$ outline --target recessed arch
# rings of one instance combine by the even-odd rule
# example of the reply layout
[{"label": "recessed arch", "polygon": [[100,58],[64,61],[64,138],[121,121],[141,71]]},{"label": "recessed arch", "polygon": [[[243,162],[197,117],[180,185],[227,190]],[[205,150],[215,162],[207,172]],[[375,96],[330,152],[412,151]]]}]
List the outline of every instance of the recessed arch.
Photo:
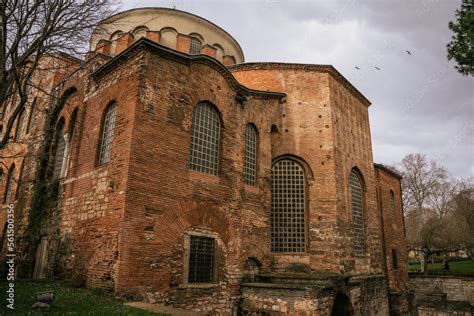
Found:
[{"label": "recessed arch", "polygon": [[362,175],[357,168],[353,168],[350,173],[349,178],[348,184],[350,191],[351,202],[352,224],[352,233],[354,252],[356,256],[363,256],[365,252],[365,239],[364,206],[365,202],[364,191],[364,183]]},{"label": "recessed arch", "polygon": [[118,39],[124,32],[120,30],[116,30],[118,31],[114,31],[110,36],[109,39],[110,41],[114,41]]},{"label": "recessed arch", "polygon": [[216,59],[220,61],[221,62],[223,61],[223,57],[225,54],[225,52],[222,46],[216,43],[212,45],[216,50]]},{"label": "recessed arch", "polygon": [[353,315],[353,310],[351,302],[348,296],[342,293],[337,293],[334,300],[332,309],[331,314],[331,316],[349,316]]},{"label": "recessed arch", "polygon": [[14,179],[15,167],[15,163],[13,163],[10,167],[8,171],[6,182],[4,188],[4,192],[2,201],[4,205],[9,202],[10,202],[10,199],[12,191],[12,187]]},{"label": "recessed arch", "polygon": [[142,37],[146,37],[146,33],[150,30],[149,29],[147,26],[141,25],[139,26],[138,26],[132,31],[133,37],[134,35],[134,40],[137,40]]},{"label": "recessed arch", "polygon": [[165,27],[160,30],[161,37],[160,35],[160,44],[173,49],[176,49],[177,43],[177,37],[178,33],[175,28],[169,27]]}]

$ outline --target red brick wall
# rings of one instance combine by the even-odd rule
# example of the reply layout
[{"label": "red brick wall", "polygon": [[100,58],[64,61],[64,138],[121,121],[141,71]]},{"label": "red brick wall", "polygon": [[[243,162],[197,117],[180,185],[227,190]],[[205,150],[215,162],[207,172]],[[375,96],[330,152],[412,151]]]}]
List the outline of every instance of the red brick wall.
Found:
[{"label": "red brick wall", "polygon": [[[218,308],[229,312],[232,301],[237,299],[240,278],[248,257],[255,257],[268,268],[269,262],[269,208],[270,198],[266,178],[271,166],[270,128],[279,106],[278,99],[260,99],[249,95],[243,106],[235,101],[236,91],[221,73],[203,64],[185,65],[150,54],[141,80],[139,105],[135,110],[135,122],[133,134],[122,239],[121,262],[118,273],[117,292],[122,295],[137,292],[146,293],[149,300],[162,300],[165,295],[175,296],[174,305],[198,308],[199,301],[208,301],[206,309]],[[209,101],[217,107],[222,119],[222,127],[219,176],[212,176],[188,169],[190,133],[193,109],[199,101]],[[223,254],[218,286],[202,291],[183,284],[183,232],[202,230],[217,236],[223,242],[220,250]],[[243,182],[244,125],[251,122],[255,124],[259,132],[258,182],[256,187],[245,186]]]},{"label": "red brick wall", "polygon": [[[377,188],[379,199],[379,209],[382,214],[383,224],[383,228],[386,264],[388,276],[389,285],[392,289],[400,291],[406,291],[408,282],[407,253],[405,239],[404,223],[401,194],[400,179],[384,169],[376,167]],[[398,262],[398,269],[394,269],[392,262],[392,249],[397,250]],[[390,191],[394,192],[394,213],[390,207]]]},{"label": "red brick wall", "polygon": [[[367,107],[347,89],[326,72],[289,66],[279,67],[262,65],[258,70],[231,68],[239,82],[256,89],[282,91],[287,94],[287,101],[282,108],[282,114],[279,121],[279,133],[274,138],[272,145],[272,158],[287,154],[296,155],[304,160],[310,168],[314,177],[309,179],[308,194],[309,205],[308,216],[308,254],[300,256],[300,262],[310,264],[311,269],[343,273],[373,273],[382,271],[380,256],[381,247],[379,218],[377,214],[373,165]],[[365,202],[366,234],[366,257],[354,258],[352,245],[350,196],[348,186],[348,177],[351,169],[356,166],[360,169],[366,183]],[[293,261],[295,257],[277,256],[284,261]]]}]

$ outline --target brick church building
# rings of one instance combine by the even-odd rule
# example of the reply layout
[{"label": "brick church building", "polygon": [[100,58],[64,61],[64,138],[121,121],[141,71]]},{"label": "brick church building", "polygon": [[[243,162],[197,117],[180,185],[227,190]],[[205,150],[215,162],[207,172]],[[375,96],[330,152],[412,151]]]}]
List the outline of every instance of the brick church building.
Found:
[{"label": "brick church building", "polygon": [[[231,35],[210,21],[183,11],[161,8],[140,8],[119,13],[108,18],[92,35],[90,50],[84,61],[63,55],[46,58],[43,63],[62,66],[46,72],[39,71],[32,79],[44,89],[31,91],[31,105],[18,116],[12,141],[3,153],[0,221],[6,229],[7,205],[15,205],[18,249],[23,249],[18,258],[28,263],[16,273],[32,277],[73,279],[87,286],[112,290],[117,297],[161,303],[217,315],[383,315],[404,313],[408,310],[406,254],[399,174],[373,161],[368,109],[370,102],[331,65],[276,63],[245,63],[243,50]],[[13,108],[7,106],[3,114],[4,125]],[[52,91],[53,98],[41,91]]]}]

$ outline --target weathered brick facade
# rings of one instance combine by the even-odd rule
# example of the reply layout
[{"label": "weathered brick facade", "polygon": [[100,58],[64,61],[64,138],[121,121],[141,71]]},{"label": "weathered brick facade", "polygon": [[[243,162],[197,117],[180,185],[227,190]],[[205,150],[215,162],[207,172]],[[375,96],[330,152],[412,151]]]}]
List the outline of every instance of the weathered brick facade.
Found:
[{"label": "weathered brick facade", "polygon": [[[132,33],[118,36],[113,46],[109,40],[100,40],[88,59],[60,82],[55,91],[59,97],[65,93],[68,97],[58,116],[65,124],[63,130],[68,140],[65,152],[65,166],[60,178],[57,206],[42,225],[41,237],[59,241],[59,253],[49,253],[49,276],[56,275],[67,278],[82,278],[87,286],[113,290],[117,296],[165,303],[198,311],[222,315],[237,313],[328,315],[340,308],[354,314],[389,314],[389,288],[405,296],[407,277],[399,176],[373,164],[368,112],[369,101],[331,66],[269,63],[256,63],[225,66],[237,62],[235,57],[227,55],[220,45],[203,44],[201,55],[188,55],[191,34],[176,33],[176,48],[160,45],[163,35],[152,29],[141,39],[134,39]],[[302,167],[304,178],[304,233],[304,252],[281,253],[272,251],[272,165],[281,159],[295,161]],[[221,125],[217,176],[189,169],[193,111],[200,102],[212,104],[217,110]],[[188,282],[190,263],[190,240],[194,235],[214,239],[213,274],[210,282],[199,283]],[[353,199],[349,182],[350,172],[356,172],[362,183],[363,255],[354,252]],[[256,185],[249,185],[244,182],[245,132],[248,123],[257,129]],[[111,104],[117,105],[110,161],[98,164],[106,111]],[[27,213],[32,194],[31,190],[22,190],[17,203]],[[394,192],[394,215],[388,214],[390,189]],[[391,249],[398,252],[398,269],[392,267]],[[28,167],[33,178],[36,170],[33,158]],[[14,150],[26,150],[13,143]],[[232,42],[227,47],[240,48]],[[406,311],[396,306],[392,310]]]}]

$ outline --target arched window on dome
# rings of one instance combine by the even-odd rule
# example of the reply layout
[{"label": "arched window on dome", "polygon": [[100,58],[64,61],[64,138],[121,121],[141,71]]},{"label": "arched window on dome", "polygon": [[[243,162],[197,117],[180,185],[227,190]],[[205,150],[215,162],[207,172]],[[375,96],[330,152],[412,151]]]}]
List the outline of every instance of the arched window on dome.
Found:
[{"label": "arched window on dome", "polygon": [[201,53],[202,43],[200,39],[196,37],[191,37],[190,50],[190,54],[192,55],[196,54],[200,54]]},{"label": "arched window on dome", "polygon": [[251,185],[255,185],[257,176],[257,157],[258,135],[257,130],[253,124],[247,124],[245,132],[245,144],[244,167],[244,180],[246,184]]},{"label": "arched window on dome", "polygon": [[352,223],[352,230],[354,250],[356,256],[363,256],[365,251],[365,238],[364,217],[363,204],[364,206],[363,189],[363,184],[362,179],[359,173],[354,169],[350,172],[349,180],[349,184],[351,195]]},{"label": "arched window on dome", "polygon": [[197,105],[193,112],[191,133],[190,152],[189,168],[197,171],[214,175],[218,175],[219,161],[220,137],[221,122],[219,114],[215,107],[211,104],[207,102],[202,102]]},{"label": "arched window on dome", "polygon": [[289,158],[282,158],[272,165],[271,193],[272,197],[271,204],[271,250],[274,252],[305,252],[305,242],[306,238],[305,234],[306,192],[306,177],[305,172],[301,164],[294,160]]}]

